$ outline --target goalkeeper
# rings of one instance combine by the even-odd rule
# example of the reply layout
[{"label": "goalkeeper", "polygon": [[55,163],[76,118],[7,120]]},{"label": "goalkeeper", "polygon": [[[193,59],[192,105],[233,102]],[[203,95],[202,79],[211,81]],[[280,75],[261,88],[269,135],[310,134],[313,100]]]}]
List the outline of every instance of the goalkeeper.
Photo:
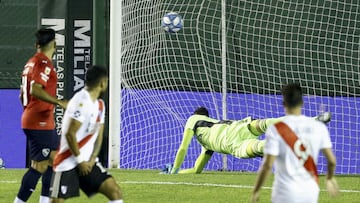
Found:
[{"label": "goalkeeper", "polygon": [[[171,168],[167,168],[165,172],[173,174],[179,173],[183,174],[200,173],[210,159],[213,153],[215,152],[232,155],[238,158],[250,158],[263,156],[264,140],[259,140],[258,136],[264,133],[269,126],[282,120],[284,117],[276,118],[270,118],[266,119],[252,120],[251,117],[247,117],[241,120],[233,120],[235,121],[225,120],[221,121],[209,117],[208,110],[204,107],[199,107],[187,121],[184,130],[182,142],[177,152],[173,166]],[[202,151],[196,160],[194,168],[179,170],[185,158],[191,140],[194,135],[199,143],[202,145]],[[327,123],[330,119],[331,115],[327,112],[320,116],[315,118]]]}]

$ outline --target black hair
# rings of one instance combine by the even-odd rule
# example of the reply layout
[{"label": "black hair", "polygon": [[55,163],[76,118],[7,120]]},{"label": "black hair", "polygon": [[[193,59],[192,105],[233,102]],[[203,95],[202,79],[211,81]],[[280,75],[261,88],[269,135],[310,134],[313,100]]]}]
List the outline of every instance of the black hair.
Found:
[{"label": "black hair", "polygon": [[286,85],[282,88],[281,92],[283,96],[283,105],[287,107],[292,108],[302,104],[303,102],[302,93],[302,89],[300,85],[293,83],[295,84],[290,84]]},{"label": "black hair", "polygon": [[205,107],[201,106],[202,107],[199,107],[195,110],[193,114],[196,115],[203,115],[209,117],[209,113],[207,109]]},{"label": "black hair", "polygon": [[91,66],[87,69],[85,77],[85,84],[90,87],[94,87],[95,86],[99,83],[102,78],[107,77],[108,77],[108,72],[106,68],[102,66],[96,65],[92,65],[94,66]]},{"label": "black hair", "polygon": [[55,30],[47,28],[41,28],[43,29],[39,29],[35,34],[37,41],[36,39],[36,44],[42,47],[46,45],[51,41],[55,39]]}]

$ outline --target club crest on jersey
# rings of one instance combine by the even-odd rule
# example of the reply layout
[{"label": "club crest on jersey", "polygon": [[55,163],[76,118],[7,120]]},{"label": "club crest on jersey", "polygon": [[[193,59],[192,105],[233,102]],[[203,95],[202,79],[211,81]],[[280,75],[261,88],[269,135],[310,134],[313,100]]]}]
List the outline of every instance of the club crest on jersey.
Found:
[{"label": "club crest on jersey", "polygon": [[67,190],[67,186],[62,185],[61,188],[61,190],[62,194],[66,194]]},{"label": "club crest on jersey", "polygon": [[45,74],[48,75],[50,74],[51,70],[51,68],[50,67],[46,67],[44,71]]},{"label": "club crest on jersey", "polygon": [[50,153],[50,149],[49,148],[45,148],[43,149],[42,150],[42,154],[44,157],[48,157],[49,153]]}]

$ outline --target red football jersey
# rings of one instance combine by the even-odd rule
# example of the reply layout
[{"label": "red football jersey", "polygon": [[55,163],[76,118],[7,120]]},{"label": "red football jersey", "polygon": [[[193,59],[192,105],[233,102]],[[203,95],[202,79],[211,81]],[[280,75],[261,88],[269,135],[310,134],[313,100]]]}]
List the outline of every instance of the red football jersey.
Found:
[{"label": "red football jersey", "polygon": [[30,93],[31,84],[36,83],[42,85],[43,89],[50,95],[56,97],[57,79],[57,74],[55,69],[51,61],[47,56],[42,53],[36,53],[33,57],[29,59],[25,66],[22,75],[22,87],[21,93],[24,110],[22,116],[22,129],[47,130],[51,130],[55,128],[54,115],[54,105],[50,103],[45,102],[34,97]]}]

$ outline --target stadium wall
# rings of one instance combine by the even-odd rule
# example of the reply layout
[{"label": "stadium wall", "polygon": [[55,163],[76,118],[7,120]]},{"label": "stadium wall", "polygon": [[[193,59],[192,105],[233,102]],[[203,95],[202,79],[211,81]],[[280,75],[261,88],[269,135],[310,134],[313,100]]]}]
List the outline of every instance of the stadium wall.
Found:
[{"label": "stadium wall", "polygon": [[0,72],[0,88],[19,88],[21,76],[20,76],[24,65],[28,59],[34,52],[35,46],[34,39],[34,34],[37,28],[37,0],[1,0],[0,3]]},{"label": "stadium wall", "polygon": [[[151,100],[144,102],[130,96],[124,90],[122,94],[127,96],[123,98],[122,117],[122,122],[132,122],[137,120],[141,120],[149,114],[155,114],[159,116],[154,121],[150,128],[142,128],[141,123],[134,129],[123,127],[121,133],[121,142],[122,144],[120,154],[125,156],[121,156],[120,167],[128,169],[159,169],[168,163],[172,163],[181,140],[183,126],[178,124],[178,120],[174,119]],[[309,115],[316,106],[313,104],[327,102],[329,109],[333,114],[332,120],[328,125],[335,152],[338,159],[336,173],[353,174],[360,174],[360,153],[359,149],[360,141],[357,137],[356,130],[358,131],[360,119],[355,115],[360,115],[360,109],[355,109],[343,108],[343,106],[360,106],[360,97],[339,97],[307,96],[305,99],[304,115],[314,116],[316,115]],[[5,162],[7,168],[23,168],[25,165],[25,152],[26,140],[20,126],[20,122],[22,109],[18,99],[18,90],[1,89],[0,92],[0,98],[8,98],[0,100],[0,156]],[[281,97],[277,95],[247,94],[239,94],[233,93],[229,102],[229,105],[251,97],[261,102],[252,104],[255,115],[264,108],[260,106],[269,103],[281,103]],[[164,100],[172,97],[177,99],[193,97],[201,101],[205,101],[210,99],[211,95],[205,92],[195,94],[184,91],[153,91],[146,93],[147,90],[137,90],[144,92],[141,94],[155,94],[154,96]],[[255,167],[253,160],[238,159],[228,156],[228,168],[238,171],[249,171],[249,168],[258,168],[258,163]],[[271,112],[261,112],[264,118],[275,117],[283,116],[283,110],[281,106],[273,106]],[[217,170],[221,168],[222,157],[216,154],[208,164],[207,170]],[[195,107],[191,104],[179,106],[174,98],[173,103],[169,104],[175,110],[188,111],[190,116]],[[240,119],[253,114],[235,106],[229,106],[229,108],[238,108],[232,110],[239,112],[236,117],[228,119]],[[191,156],[187,156],[183,166],[185,168],[193,166],[195,160],[198,153],[191,153]],[[326,162],[321,154],[319,158],[319,164],[318,168],[320,173],[326,173]],[[200,151],[200,147],[194,138],[189,149],[193,152]],[[154,137],[154,132],[159,131],[158,128],[163,128],[163,134],[159,134]],[[213,107],[209,107],[210,114],[214,115]],[[130,117],[128,114],[137,115],[137,118]],[[161,140],[161,142],[166,144],[160,144],[153,140]],[[165,127],[163,120],[169,121]],[[215,96],[221,98],[220,93]],[[165,94],[167,98],[162,98]],[[135,119],[131,121],[127,118]]]}]

